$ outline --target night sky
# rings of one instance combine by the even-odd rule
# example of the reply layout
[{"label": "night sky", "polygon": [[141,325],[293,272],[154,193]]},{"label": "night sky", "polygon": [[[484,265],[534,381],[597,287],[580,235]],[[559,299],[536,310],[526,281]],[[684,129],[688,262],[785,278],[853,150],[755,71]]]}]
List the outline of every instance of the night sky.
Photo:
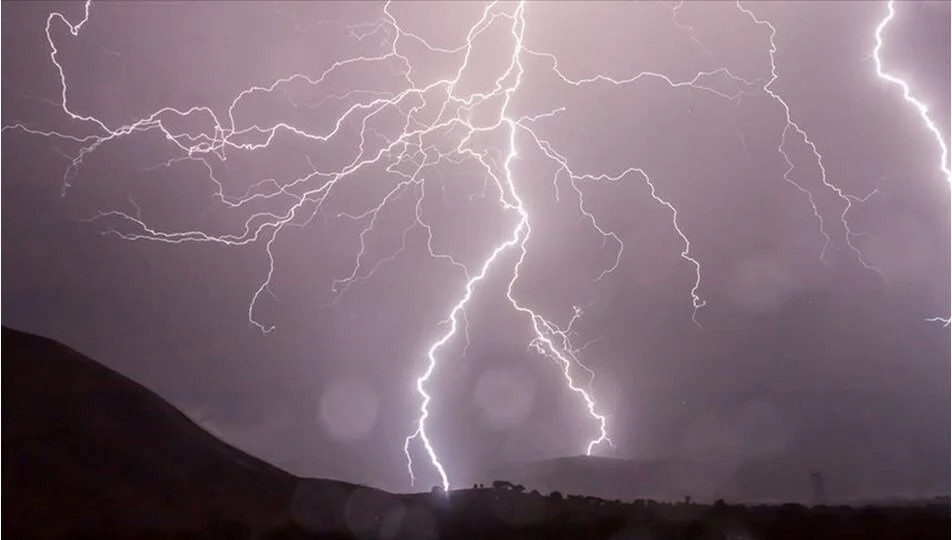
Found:
[{"label": "night sky", "polygon": [[[705,460],[731,467],[758,459],[797,464],[826,473],[831,491],[857,496],[948,494],[950,438],[950,331],[926,318],[950,314],[950,196],[936,141],[897,87],[878,78],[871,54],[886,4],[874,2],[750,3],[752,14],[776,27],[776,92],[823,157],[827,181],[857,198],[847,215],[851,236],[840,221],[846,202],[823,184],[817,159],[793,128],[786,129],[791,173],[779,148],[786,124],[783,106],[763,90],[770,77],[770,32],[729,2],[685,3],[673,20],[671,3],[550,3],[526,5],[520,81],[505,112],[515,118],[558,112],[526,123],[581,176],[643,168],[662,199],[670,202],[702,272],[697,295],[706,302],[692,322],[695,272],[667,207],[654,200],[644,176],[633,172],[614,181],[570,180],[524,130],[517,130],[510,170],[533,227],[512,296],[562,328],[581,307],[571,340],[595,375],[591,389],[615,446],[598,445],[593,454],[620,458]],[[425,369],[427,348],[447,330],[442,322],[465,290],[464,266],[474,275],[494,247],[510,238],[519,216],[499,205],[499,191],[475,159],[428,164],[418,183],[389,198],[364,238],[364,256],[351,284],[339,282],[352,273],[368,218],[350,219],[378,205],[416,161],[459,145],[463,129],[435,133],[429,150],[399,164],[392,154],[341,179],[315,214],[313,201],[274,237],[274,226],[246,245],[121,239],[145,229],[111,210],[139,219],[155,231],[236,235],[290,209],[303,187],[230,207],[240,196],[269,193],[315,170],[337,170],[398,136],[412,107],[432,122],[440,109],[440,91],[410,98],[364,122],[367,110],[345,117],[337,135],[323,142],[278,129],[266,148],[193,153],[192,159],[153,128],[105,141],[70,170],[85,143],[28,133],[22,128],[81,137],[105,134],[94,122],[69,119],[44,28],[51,11],[75,23],[84,17],[81,3],[3,2],[2,124],[3,128],[2,324],[58,339],[151,388],[219,437],[296,474],[343,479],[397,491],[428,488],[439,480],[417,443],[411,446],[419,484],[411,489],[402,446],[420,411],[414,380]],[[68,110],[117,129],[165,107],[207,107],[225,127],[290,125],[303,132],[326,133],[348,107],[456,75],[464,55],[428,50],[461,48],[484,3],[394,3],[387,20],[379,3],[93,2],[88,21],[74,37],[60,19],[49,30],[67,82]],[[477,287],[465,311],[468,345],[461,331],[438,352],[427,431],[455,485],[502,463],[581,454],[598,429],[579,395],[566,389],[559,364],[530,348],[532,325],[505,297],[519,249],[505,251]],[[950,139],[950,3],[898,2],[895,18],[883,33],[885,70],[905,78],[946,139]],[[454,90],[461,97],[516,84],[510,68],[516,4],[502,4],[473,43],[471,57]],[[249,94],[228,112],[241,91],[299,73],[315,78],[338,61],[383,56],[394,46],[394,20],[404,34],[396,46],[413,70],[396,58],[343,64],[317,85],[298,80]],[[510,139],[505,125],[473,136],[470,143],[497,174],[504,174]],[[563,82],[655,72],[680,82],[721,67],[750,82],[739,99],[724,99],[740,88],[721,72],[677,89],[655,76],[624,84]],[[215,134],[210,114],[163,115],[163,128],[178,134]],[[504,109],[499,94],[460,116],[490,126]],[[250,313],[267,334],[249,320],[249,303],[268,274],[270,239],[274,273]],[[262,144],[266,134],[251,129],[230,142]],[[806,193],[810,192],[831,242],[828,248]],[[583,387],[588,377],[577,366],[571,371]],[[318,190],[328,179],[315,178],[305,187]]]}]

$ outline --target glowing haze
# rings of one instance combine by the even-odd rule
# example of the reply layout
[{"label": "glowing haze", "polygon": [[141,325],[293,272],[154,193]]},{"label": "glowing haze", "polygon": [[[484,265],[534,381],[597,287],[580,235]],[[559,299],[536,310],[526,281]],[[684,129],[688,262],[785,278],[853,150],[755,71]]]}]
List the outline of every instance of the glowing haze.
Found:
[{"label": "glowing haze", "polygon": [[[433,425],[433,417],[455,407],[446,365],[472,362],[469,348],[492,342],[499,324],[514,329],[523,346],[546,359],[585,426],[565,432],[578,453],[612,455],[615,450],[614,404],[625,390],[603,385],[604,373],[588,354],[610,338],[604,318],[589,323],[588,312],[605,315],[605,289],[652,265],[631,254],[623,205],[639,197],[666,228],[650,227],[679,263],[664,266],[672,277],[661,302],[683,306],[665,316],[692,336],[723,330],[725,294],[711,290],[728,281],[719,262],[709,282],[701,223],[686,221],[691,211],[728,205],[767,188],[787,214],[786,237],[797,238],[796,257],[749,258],[734,274],[759,278],[767,293],[746,282],[729,295],[756,314],[771,311],[832,266],[842,280],[863,282],[863,298],[883,297],[896,280],[905,287],[948,272],[948,246],[910,266],[908,253],[894,248],[922,229],[891,218],[890,226],[877,226],[876,205],[900,188],[887,186],[890,172],[858,184],[846,175],[834,139],[809,126],[785,88],[782,28],[756,3],[652,4],[647,15],[668,23],[663,32],[641,29],[653,47],[673,43],[696,56],[692,63],[646,57],[639,61],[584,59],[584,51],[560,41],[559,27],[584,27],[613,7],[514,2],[444,4],[428,15],[426,5],[398,3],[329,6],[304,18],[296,5],[218,5],[206,14],[214,21],[232,11],[262,10],[318,33],[322,48],[276,57],[260,76],[230,76],[224,66],[206,67],[224,79],[212,96],[155,101],[167,79],[131,84],[125,91],[143,96],[142,103],[95,93],[97,74],[81,77],[74,64],[89,54],[115,58],[123,73],[132,68],[123,51],[100,45],[95,53],[81,52],[107,24],[95,24],[101,8],[113,25],[125,17],[123,6],[88,4],[48,12],[42,29],[48,51],[45,68],[58,80],[56,96],[38,98],[57,115],[4,117],[4,140],[31,135],[66,159],[59,190],[67,201],[77,196],[95,210],[78,217],[86,228],[130,241],[259,249],[264,256],[260,277],[247,294],[247,323],[257,332],[277,340],[288,296],[302,295],[329,318],[362,291],[391,294],[371,287],[389,273],[423,272],[440,299],[415,317],[416,356],[385,359],[414,367],[413,381],[390,379],[387,391],[411,394],[418,400],[402,447],[411,484],[423,468],[445,489],[451,488],[463,442]],[[670,98],[710,112],[711,121],[671,111],[683,124],[726,124],[728,129],[691,174],[705,174],[721,152],[751,163],[778,163],[721,191],[711,186],[677,187],[677,169],[651,159],[657,144],[674,145],[668,160],[691,160],[689,145],[658,122],[638,124],[630,156],[618,153],[620,135],[584,135],[646,106],[645,88],[651,100]],[[914,88],[884,57],[890,46],[887,29],[901,6],[883,4],[868,28],[870,82],[885,81],[884,102],[913,117],[935,146],[917,145],[910,158],[937,165],[916,172],[914,189],[948,198],[949,154],[942,126]],[[100,155],[111,151],[141,156],[137,163],[114,168],[110,175],[180,175],[204,186],[197,196],[158,194],[155,204],[142,197],[156,189],[106,187],[99,197],[88,172]],[[350,381],[325,393],[320,415],[330,431],[366,434],[374,425],[379,398]],[[161,25],[194,19],[164,12],[154,24],[144,7],[136,23],[146,43],[166,30]],[[921,303],[903,315],[924,327],[945,304]],[[377,325],[349,317],[358,340],[388,340]],[[341,423],[334,414],[350,396],[362,396],[358,415]],[[241,63],[241,38],[231,35],[222,64]],[[340,241],[288,247],[301,235],[340,237]],[[727,30],[749,34],[745,55],[723,35]],[[754,141],[738,125],[752,114],[761,115]],[[306,256],[332,260],[312,276],[301,258]],[[620,6],[615,22],[643,15],[632,5]],[[152,56],[190,54],[187,47],[150,50]],[[745,234],[725,232],[718,239],[726,247]],[[947,284],[931,282],[921,295],[947,291]],[[297,313],[291,326],[309,327],[308,318]],[[504,392],[531,395],[531,383]],[[653,309],[628,304],[623,310],[649,313]],[[291,61],[303,66],[271,76]],[[632,184],[640,186],[612,195],[611,189]],[[290,285],[282,273],[307,282]],[[828,91],[820,78],[813,91]],[[666,143],[651,143],[653,130]]]}]

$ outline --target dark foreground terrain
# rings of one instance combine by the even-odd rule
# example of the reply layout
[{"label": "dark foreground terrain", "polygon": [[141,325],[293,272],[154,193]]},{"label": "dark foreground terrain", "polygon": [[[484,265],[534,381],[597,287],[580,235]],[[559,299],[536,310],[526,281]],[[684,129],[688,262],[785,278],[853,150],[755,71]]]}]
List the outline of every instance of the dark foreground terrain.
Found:
[{"label": "dark foreground terrain", "polygon": [[949,538],[950,510],[948,498],[916,505],[865,507],[744,506],[732,505],[665,504],[642,500],[626,503],[554,493],[542,495],[502,481],[491,486],[441,493],[397,495],[336,481],[298,478],[231,447],[205,431],[147,389],[56,342],[5,328],[2,335],[2,491],[2,533],[5,538],[456,538],[768,539],[879,538]]}]

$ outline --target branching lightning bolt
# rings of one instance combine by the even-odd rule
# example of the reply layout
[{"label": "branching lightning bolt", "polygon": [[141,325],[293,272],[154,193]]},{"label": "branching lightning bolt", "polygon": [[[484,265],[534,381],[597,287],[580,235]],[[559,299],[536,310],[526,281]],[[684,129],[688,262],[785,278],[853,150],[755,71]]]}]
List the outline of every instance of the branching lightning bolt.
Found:
[{"label": "branching lightning bolt", "polygon": [[[201,165],[214,188],[214,198],[230,211],[248,211],[243,227],[229,234],[213,234],[200,230],[166,231],[149,224],[138,204],[130,198],[134,213],[117,210],[100,211],[89,220],[106,224],[105,232],[129,240],[146,240],[174,244],[197,242],[234,246],[263,243],[268,269],[249,300],[247,321],[266,334],[276,327],[255,317],[255,309],[264,294],[274,296],[271,287],[276,265],[272,247],[279,236],[312,223],[315,218],[347,220],[359,224],[358,245],[350,271],[331,281],[332,305],[353,286],[369,279],[408,248],[408,236],[414,229],[425,234],[427,254],[462,276],[462,289],[438,327],[438,336],[426,347],[425,368],[414,382],[421,401],[419,415],[403,445],[411,482],[415,481],[412,445],[418,441],[446,491],[451,481],[427,430],[433,399],[429,389],[446,348],[461,336],[464,356],[470,340],[466,309],[490,272],[507,272],[506,303],[525,317],[532,332],[528,347],[558,364],[568,389],[580,398],[597,431],[584,450],[589,455],[601,444],[614,445],[608,435],[608,417],[598,408],[592,387],[596,372],[579,357],[588,344],[573,345],[583,308],[576,307],[564,325],[532,308],[517,292],[532,233],[532,217],[519,191],[520,180],[514,170],[522,141],[556,166],[552,180],[556,199],[563,197],[560,186],[567,186],[587,224],[616,248],[612,263],[591,277],[598,282],[620,267],[625,246],[620,236],[602,224],[585,201],[585,184],[633,179],[645,182],[653,200],[670,213],[672,228],[682,242],[680,257],[693,269],[694,279],[689,292],[693,322],[700,327],[702,269],[674,202],[661,194],[665,189],[642,168],[632,165],[612,171],[580,171],[571,166],[568,158],[534,128],[536,122],[565,112],[565,106],[517,118],[511,109],[512,96],[519,90],[526,71],[525,58],[539,59],[562,83],[577,87],[592,85],[633,85],[645,80],[661,81],[673,89],[704,92],[737,105],[743,95],[762,91],[782,106],[786,119],[778,149],[787,165],[783,178],[806,196],[825,240],[821,261],[833,242],[812,192],[789,177],[794,167],[786,149],[794,132],[812,151],[821,174],[820,181],[846,205],[839,218],[846,232],[845,242],[863,266],[878,272],[852,243],[854,234],[846,220],[852,203],[866,200],[846,193],[827,179],[823,158],[809,135],[794,121],[786,101],[771,88],[777,78],[775,28],[738,2],[735,6],[755,23],[770,29],[770,79],[747,80],[720,66],[679,81],[663,73],[642,72],[621,79],[599,74],[572,78],[561,69],[558,56],[525,45],[526,3],[487,3],[461,45],[453,48],[438,47],[402,27],[386,2],[378,20],[349,25],[341,21],[325,23],[343,28],[351,40],[380,39],[383,52],[373,56],[356,56],[334,62],[317,76],[298,73],[239,91],[222,119],[207,105],[183,109],[167,106],[129,124],[113,127],[96,117],[73,112],[68,103],[68,83],[50,28],[63,23],[74,37],[89,22],[91,2],[85,2],[82,19],[75,25],[57,11],[48,16],[45,28],[51,60],[60,80],[60,108],[71,121],[93,127],[95,135],[74,135],[15,123],[2,128],[78,144],[63,177],[64,195],[89,155],[114,139],[157,130],[180,155],[156,166]],[[435,245],[433,231],[422,206],[440,163],[472,163],[482,172],[483,192],[470,198],[498,195],[498,206],[514,221],[511,230],[472,268]],[[326,168],[305,156],[310,172],[291,179],[265,178],[251,184],[242,194],[231,193],[216,175],[215,165],[225,163],[232,152],[266,150],[279,133],[321,145],[352,129],[360,136],[352,159],[339,168]],[[319,110],[331,103],[344,107],[328,130],[314,133],[288,122],[242,125],[235,114],[248,97],[281,92],[291,106]],[[506,24],[513,44],[505,68],[488,91],[462,94],[457,87],[468,69],[477,38],[498,23]],[[295,84],[318,88],[333,74],[357,65],[377,65],[396,71],[403,87],[388,91],[364,89],[329,95],[315,103],[298,102],[287,90]],[[340,186],[360,172],[381,164],[394,184],[359,212],[333,212],[331,203]],[[383,212],[409,197],[413,210],[401,231],[399,247],[373,261],[367,246]],[[453,76],[424,83],[417,80],[410,57],[401,51],[401,43],[413,43],[436,55],[460,60]],[[681,1],[672,7],[672,23],[701,48],[715,65],[717,60],[690,28],[677,22]],[[877,69],[881,77],[903,86],[905,99],[916,105],[926,120],[925,108],[909,96],[908,85],[881,72],[879,61],[880,33],[892,14],[877,29]],[[386,133],[374,126],[374,120],[396,111],[403,125],[398,133]],[[478,149],[473,140],[484,135],[505,137],[500,154]],[[167,121],[186,118],[206,123],[199,134],[173,130]],[[490,121],[474,122],[474,111],[502,104]],[[727,92],[711,82],[719,78],[729,81],[734,88]],[[948,175],[945,146],[939,137],[943,150],[943,171]],[[586,374],[584,384],[578,381],[578,369]],[[260,204],[274,205],[270,210],[256,210]]]},{"label": "branching lightning bolt", "polygon": [[[889,0],[886,4],[886,14],[877,26],[875,32],[875,44],[872,54],[877,77],[901,88],[903,100],[916,110],[924,126],[933,136],[939,149],[939,156],[938,169],[948,183],[952,183],[952,171],[950,167],[948,146],[943,137],[939,128],[930,116],[928,106],[914,97],[909,83],[898,76],[885,71],[881,57],[881,53],[884,46],[883,32],[895,16],[894,0]],[[929,322],[937,322],[942,323],[944,327],[949,327],[952,322],[952,317],[932,317],[925,320]]]},{"label": "branching lightning bolt", "polygon": [[855,232],[850,228],[847,218],[854,202],[867,199],[849,194],[828,179],[826,168],[823,161],[823,156],[810,136],[793,118],[791,109],[786,100],[771,88],[779,77],[775,56],[778,50],[775,39],[777,31],[771,22],[759,18],[738,0],[735,4],[740,11],[745,14],[756,24],[768,28],[769,36],[770,79],[763,85],[762,90],[783,107],[786,122],[778,149],[787,166],[783,178],[806,196],[825,242],[820,255],[821,261],[825,261],[827,253],[833,241],[826,228],[824,220],[817,206],[812,192],[795,181],[790,176],[794,169],[794,165],[785,149],[788,143],[788,136],[792,129],[809,148],[815,158],[815,162],[820,172],[820,180],[823,186],[835,194],[845,205],[840,217],[840,222],[845,232],[845,242],[862,266],[877,273],[882,279],[886,277],[880,269],[868,263],[858,248],[852,243],[852,239],[863,234]]}]

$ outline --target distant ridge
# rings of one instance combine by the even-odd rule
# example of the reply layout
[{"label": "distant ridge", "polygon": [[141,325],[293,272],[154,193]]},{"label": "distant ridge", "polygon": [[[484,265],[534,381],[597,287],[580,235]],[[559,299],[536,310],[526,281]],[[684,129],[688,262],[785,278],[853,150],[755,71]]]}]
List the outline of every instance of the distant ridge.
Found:
[{"label": "distant ridge", "polygon": [[717,498],[717,486],[708,467],[698,463],[674,460],[640,461],[607,457],[575,456],[548,459],[539,461],[518,463],[492,469],[475,481],[486,483],[498,478],[524,485],[528,489],[536,489],[543,493],[554,491],[587,495],[609,500],[631,501],[637,499],[652,499],[660,501],[679,501],[690,495],[696,500]]},{"label": "distant ridge", "polygon": [[[758,459],[708,461],[671,459],[657,460],[641,460],[588,456],[574,456],[518,463],[493,468],[470,479],[468,483],[490,483],[494,480],[504,479],[544,493],[555,491],[580,494],[611,500],[631,501],[638,499],[652,499],[658,501],[681,501],[688,496],[695,502],[709,503],[722,499],[736,503],[761,504],[777,504],[789,502],[811,503],[808,479],[810,469],[784,456],[766,457]],[[937,494],[937,497],[906,497],[898,496],[844,497],[834,498],[830,504],[885,506],[910,506],[948,502],[948,494]]]}]

